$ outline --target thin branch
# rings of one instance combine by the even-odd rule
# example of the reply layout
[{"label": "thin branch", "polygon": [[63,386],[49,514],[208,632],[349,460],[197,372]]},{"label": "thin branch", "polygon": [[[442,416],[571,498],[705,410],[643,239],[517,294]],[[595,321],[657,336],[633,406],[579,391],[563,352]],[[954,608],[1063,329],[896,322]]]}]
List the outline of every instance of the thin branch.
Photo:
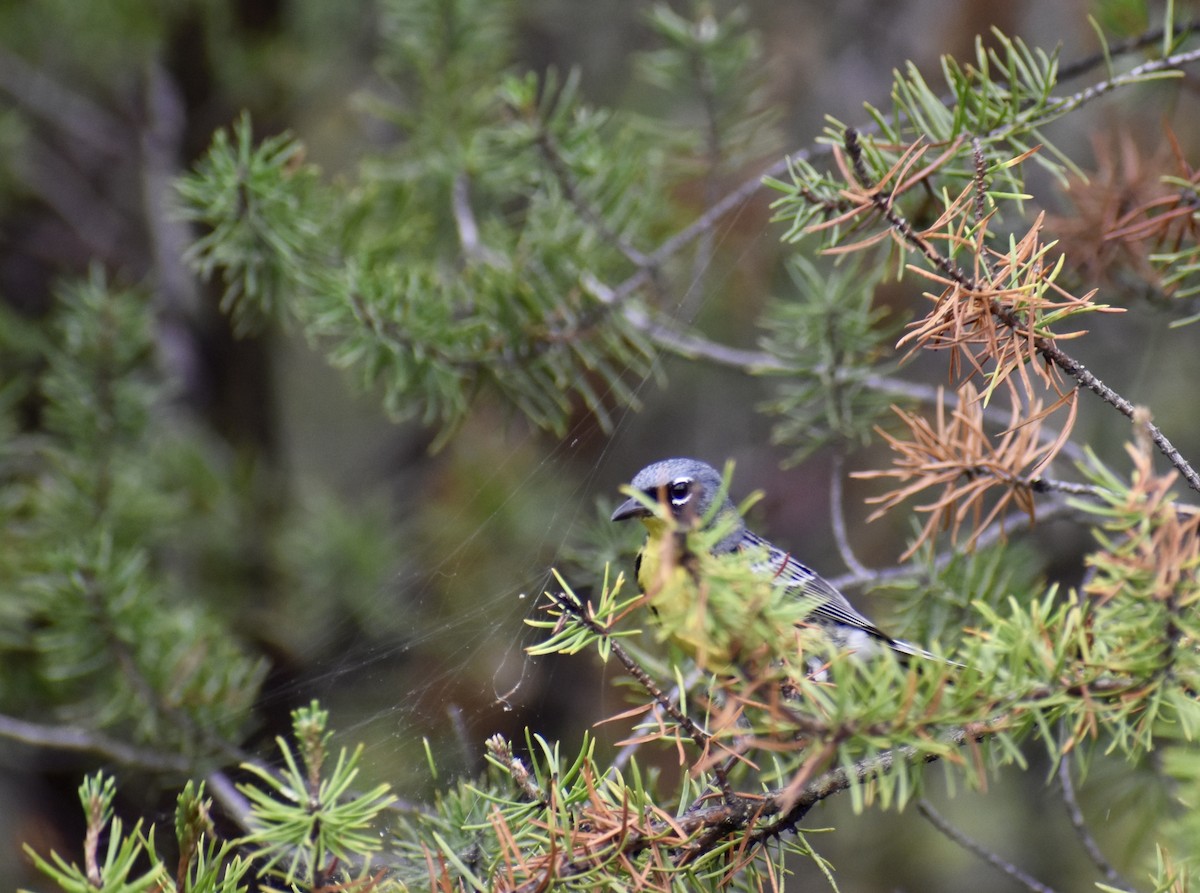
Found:
[{"label": "thin branch", "polygon": [[31,114],[89,147],[92,151],[115,157],[123,156],[128,151],[127,126],[96,103],[47,76],[45,72],[28,64],[18,55],[0,49],[0,90],[10,95],[15,102]]},{"label": "thin branch", "polygon": [[867,569],[857,558],[850,544],[847,534],[843,504],[843,485],[842,481],[844,460],[840,453],[835,455],[830,485],[830,511],[832,528],[836,544],[842,559],[852,574],[858,575],[867,573]]},{"label": "thin branch", "polygon": [[[1138,51],[1161,42],[1165,34],[1163,26],[1145,31],[1140,35],[1107,45],[1104,51],[1095,53],[1060,67],[1058,73],[1058,80],[1063,81],[1078,77],[1116,57]],[[1177,36],[1193,33],[1200,29],[1200,20],[1194,19],[1186,23],[1174,23],[1171,32]]]},{"label": "thin branch", "polygon": [[1088,483],[1064,481],[1052,478],[1040,477],[1029,482],[1030,487],[1036,492],[1056,492],[1071,495],[1089,496],[1098,499],[1103,499],[1108,491],[1101,487]]},{"label": "thin branch", "polygon": [[469,260],[475,260],[494,267],[505,267],[508,261],[499,253],[484,244],[480,238],[478,226],[469,195],[469,180],[465,172],[460,172],[453,180],[451,198],[452,213],[463,254]]},{"label": "thin branch", "polygon": [[1133,68],[1126,72],[1098,82],[1074,94],[1060,99],[1046,108],[1048,115],[1055,117],[1060,117],[1087,103],[1120,87],[1137,83],[1145,79],[1148,75],[1180,69],[1186,64],[1200,60],[1200,48],[1146,62]]},{"label": "thin branch", "polygon": [[542,122],[535,140],[539,150],[567,199],[583,219],[595,226],[603,238],[617,247],[626,258],[636,266],[647,271],[652,275],[656,267],[655,263],[620,233],[612,229],[599,210],[582,196],[568,164],[563,157],[551,133],[547,130]]},{"label": "thin branch", "polygon": [[1200,475],[1156,425],[1147,418],[1141,419],[1137,407],[1104,383],[1079,362],[1066,354],[1053,343],[1039,343],[1038,351],[1045,358],[1073,377],[1083,386],[1092,391],[1132,421],[1141,424],[1160,451],[1182,475],[1193,490],[1200,491]]},{"label": "thin branch", "polygon": [[[764,188],[764,180],[781,176],[788,171],[789,162],[786,156],[748,179],[709,207],[701,216],[662,243],[658,248],[646,256],[646,263],[611,290],[613,303],[618,306],[624,305],[628,298],[652,281],[655,271],[661,268],[673,255],[710,230],[726,215],[742,208],[759,190]],[[790,156],[794,158],[807,159],[812,153],[807,149],[803,149]]]},{"label": "thin branch", "polygon": [[144,124],[138,131],[139,142],[142,213],[150,245],[151,260],[155,281],[155,295],[159,307],[175,317],[191,313],[199,306],[196,282],[182,260],[193,237],[190,227],[178,212],[174,180],[179,174],[186,112],[181,91],[159,59],[147,62],[144,80]]},{"label": "thin branch", "polygon": [[101,733],[72,726],[59,726],[32,722],[0,714],[0,737],[41,748],[89,753],[95,754],[117,763],[155,772],[187,772],[194,768],[193,764],[181,755],[162,752],[129,744]]},{"label": "thin branch", "polygon": [[[919,761],[925,763],[938,761],[940,755],[933,751],[920,751],[913,747],[904,745],[857,761],[849,767],[840,767],[829,771],[807,783],[796,800],[780,813],[779,818],[770,826],[755,833],[754,840],[760,842],[791,830],[816,804],[829,797],[892,771],[898,761],[903,762]],[[986,723],[971,729],[953,728],[941,736],[943,741],[960,746],[966,743],[978,741],[987,735],[988,727]],[[762,815],[769,815],[780,806],[779,799],[786,787],[769,793]]]},{"label": "thin branch", "polygon": [[934,827],[951,840],[1018,882],[1034,893],[1056,893],[1055,889],[1040,882],[1016,866],[986,848],[972,838],[955,828],[935,810],[926,799],[917,800],[916,808]]},{"label": "thin branch", "polygon": [[[1081,363],[1061,350],[1053,340],[1040,336],[1033,336],[1033,345],[1038,354],[1130,419],[1141,424],[1159,449],[1185,478],[1192,489],[1200,492],[1200,474],[1185,459],[1159,428],[1147,419],[1137,418],[1138,412],[1133,404],[1104,383]],[[919,252],[934,267],[967,291],[977,293],[984,291],[965,271],[935,249],[892,204],[890,195],[883,190],[871,189],[869,198],[877,211],[900,237]],[[846,128],[844,144],[860,186],[866,190],[871,187],[857,133],[853,128]],[[998,320],[1013,331],[1023,331],[1023,325],[1014,312],[993,299],[991,311]],[[1200,49],[1192,53],[1171,57],[1155,70],[1179,66],[1181,59],[1200,58]],[[1095,85],[1079,95],[1098,90],[1103,85]],[[1169,66],[1164,64],[1171,60],[1176,60]],[[1148,66],[1138,66],[1144,72]],[[1106,83],[1115,84],[1118,79]]]},{"label": "thin branch", "polygon": [[1060,781],[1062,797],[1071,823],[1086,853],[1104,876],[1109,885],[1126,890],[1133,889],[1121,876],[1103,854],[1088,827],[1077,799],[1069,767],[1068,755],[1064,754],[1059,762],[1058,776]]},{"label": "thin branch", "polygon": [[[862,573],[851,573],[832,578],[828,580],[837,590],[866,585],[873,585],[923,576],[926,569],[924,566],[906,565],[876,570],[864,568]],[[1033,526],[1033,521],[1024,511],[1016,511],[996,521],[974,539],[975,550],[989,546],[1007,536],[1009,532]],[[1037,518],[1043,522],[1075,511],[1074,507],[1065,502],[1054,502],[1038,509]],[[962,549],[952,547],[939,552],[931,563],[932,570],[939,571],[944,569],[954,560],[962,555]]]},{"label": "thin branch", "polygon": [[639,664],[616,641],[609,638],[607,629],[593,618],[582,604],[576,603],[562,595],[547,594],[552,602],[561,609],[569,613],[582,625],[594,633],[607,639],[613,653],[627,670],[673,721],[686,731],[696,745],[702,749],[706,748],[712,738],[689,717],[680,711],[678,707]]},{"label": "thin branch", "polygon": [[244,834],[254,830],[249,820],[251,812],[251,805],[248,799],[239,791],[226,773],[222,771],[215,771],[206,775],[206,788],[217,802],[221,804],[225,815],[239,827]]}]

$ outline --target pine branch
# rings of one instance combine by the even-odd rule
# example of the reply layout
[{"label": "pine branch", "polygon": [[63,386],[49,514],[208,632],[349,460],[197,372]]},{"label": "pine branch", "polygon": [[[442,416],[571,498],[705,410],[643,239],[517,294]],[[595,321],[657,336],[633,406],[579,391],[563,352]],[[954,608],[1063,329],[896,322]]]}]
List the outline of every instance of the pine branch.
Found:
[{"label": "pine branch", "polygon": [[[819,144],[792,152],[763,169],[760,173],[747,179],[713,203],[696,219],[660,244],[658,248],[645,255],[644,263],[632,274],[612,289],[614,302],[619,306],[654,279],[654,271],[659,269],[673,256],[714,227],[728,215],[742,209],[764,185],[765,181],[784,176],[793,162],[814,160],[831,152],[831,145]],[[1193,52],[1153,61],[1061,100],[1073,109],[1096,97],[1152,73],[1177,68],[1196,57]],[[1125,41],[1109,45],[1107,54],[1098,53],[1059,67],[1059,78],[1065,80],[1080,76],[1110,59],[1138,51],[1161,40],[1164,32],[1161,27]],[[1178,34],[1192,33],[1200,29],[1200,22],[1192,21],[1173,30]],[[857,128],[863,134],[878,133],[879,124]],[[898,115],[890,114],[883,117],[885,123],[896,124]],[[948,103],[954,98],[947,94],[943,99]]]},{"label": "pine branch", "polygon": [[[691,864],[731,835],[752,828],[763,819],[771,819],[771,823],[751,832],[745,841],[751,846],[757,846],[795,830],[795,826],[812,808],[823,800],[889,772],[901,761],[935,762],[939,755],[902,746],[827,772],[805,784],[797,793],[787,786],[758,795],[733,794],[710,806],[699,800],[681,815],[670,820],[653,822],[644,830],[629,828],[618,839],[613,852],[599,852],[588,845],[585,855],[568,851],[553,857],[537,876],[514,888],[512,893],[535,893],[555,883],[567,880],[596,869],[599,860],[620,857],[625,864],[654,846],[670,845],[676,867]],[[986,726],[951,730],[943,737],[946,742],[959,745],[977,740],[986,734]]]},{"label": "pine branch", "polygon": [[[588,608],[571,595],[564,593],[557,595],[547,592],[548,597],[558,608],[574,617],[576,621],[596,635],[605,639],[609,648],[625,668],[651,697],[663,712],[685,731],[702,753],[707,753],[715,747],[720,747],[713,737],[679,709],[678,703],[665,693],[652,678],[625,650],[620,643],[612,639],[607,628],[595,620]],[[719,784],[727,799],[734,795],[724,770],[715,773]]]},{"label": "pine branch", "polygon": [[601,212],[586,200],[545,121],[539,120],[535,143],[548,168],[569,202],[579,215],[596,229],[607,242],[617,246],[621,252],[632,264],[653,274],[657,269],[649,258],[620,233],[611,228]]},{"label": "pine branch", "polygon": [[[1183,457],[1161,430],[1150,421],[1142,418],[1133,404],[1104,383],[1080,362],[1064,352],[1051,339],[1041,335],[1033,335],[1030,339],[1037,354],[1132,420],[1141,424],[1159,449],[1185,478],[1192,489],[1200,492],[1200,474]],[[860,187],[865,190],[875,208],[900,238],[919,252],[933,267],[968,292],[981,293],[985,288],[956,264],[938,251],[896,209],[888,192],[872,188],[871,180],[866,171],[862,148],[855,130],[847,127],[844,137],[844,145]],[[1024,331],[1025,325],[1012,310],[993,298],[990,302],[991,313],[1014,333]],[[1200,59],[1200,49],[1187,56]]]},{"label": "pine branch", "polygon": [[[832,716],[828,723],[796,713],[795,703],[763,698],[763,685],[775,686],[776,680],[751,684],[750,689],[725,688],[725,698],[732,713],[753,703],[760,710],[773,711],[789,731],[740,734],[741,745],[781,753],[800,753],[814,743],[819,745],[801,754],[801,762],[782,786],[765,792],[726,791],[718,803],[708,794],[698,797],[675,818],[662,817],[652,805],[630,812],[625,795],[614,802],[592,799],[585,830],[564,831],[548,848],[539,843],[539,855],[523,863],[529,880],[513,889],[533,891],[540,885],[565,880],[607,864],[624,872],[634,859],[653,849],[652,865],[668,857],[671,865],[656,869],[667,874],[693,864],[744,831],[741,852],[795,830],[812,806],[826,798],[880,778],[905,764],[935,761],[948,753],[947,748],[973,744],[1007,731],[1012,723],[1024,728],[1030,721],[1030,711],[1055,710],[1072,700],[1088,713],[1103,703],[1124,711],[1133,692],[1145,691],[1148,679],[1096,674],[1096,668],[1084,664],[1064,666],[1052,673],[1050,682],[1039,682],[987,700],[988,720],[948,726],[921,718],[912,729],[875,721],[867,731]],[[865,733],[876,739],[924,740],[924,744],[900,744],[810,778],[812,768],[829,765],[846,737]],[[556,608],[570,612],[609,647],[614,645],[609,630],[590,618],[585,606],[556,601]],[[659,686],[627,655],[618,655],[623,664],[665,711]],[[711,739],[693,739],[705,750]]]}]

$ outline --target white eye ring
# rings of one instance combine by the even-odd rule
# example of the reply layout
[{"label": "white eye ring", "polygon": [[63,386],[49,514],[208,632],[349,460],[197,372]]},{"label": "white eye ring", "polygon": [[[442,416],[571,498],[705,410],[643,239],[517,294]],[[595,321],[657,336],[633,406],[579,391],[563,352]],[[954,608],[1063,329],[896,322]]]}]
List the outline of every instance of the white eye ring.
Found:
[{"label": "white eye ring", "polygon": [[686,504],[691,498],[691,491],[690,486],[693,481],[689,478],[679,478],[669,484],[667,490],[670,498],[673,505],[680,506]]}]

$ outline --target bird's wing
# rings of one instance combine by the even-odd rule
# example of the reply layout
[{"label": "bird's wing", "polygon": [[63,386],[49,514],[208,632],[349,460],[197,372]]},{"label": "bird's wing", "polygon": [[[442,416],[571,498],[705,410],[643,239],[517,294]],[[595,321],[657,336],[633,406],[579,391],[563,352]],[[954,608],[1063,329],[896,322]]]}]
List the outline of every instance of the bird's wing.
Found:
[{"label": "bird's wing", "polygon": [[915,656],[960,667],[965,665],[941,658],[911,643],[891,637],[854,608],[842,593],[826,580],[787,553],[751,531],[745,529],[738,548],[765,548],[768,556],[762,572],[772,574],[791,596],[812,601],[813,606],[809,616],[815,623],[838,626],[862,632],[885,643],[901,655]]},{"label": "bird's wing", "polygon": [[890,644],[895,641],[854,608],[842,593],[816,573],[790,555],[756,534],[747,530],[742,537],[742,548],[764,547],[767,551],[767,566],[764,571],[770,573],[794,597],[813,600],[814,606],[810,615],[814,622],[836,624],[861,630]]}]

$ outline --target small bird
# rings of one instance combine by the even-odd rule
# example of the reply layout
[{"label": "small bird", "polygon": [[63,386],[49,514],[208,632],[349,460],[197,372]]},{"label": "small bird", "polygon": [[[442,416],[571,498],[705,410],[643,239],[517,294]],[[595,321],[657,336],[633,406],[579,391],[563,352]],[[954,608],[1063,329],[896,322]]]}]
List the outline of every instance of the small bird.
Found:
[{"label": "small bird", "polygon": [[[664,502],[682,529],[704,521],[707,530],[718,524],[729,525],[729,531],[710,549],[714,557],[756,548],[765,550],[767,561],[757,569],[769,575],[791,596],[810,601],[813,606],[806,620],[820,627],[838,647],[848,651],[868,653],[882,644],[904,657],[914,656],[939,661],[938,657],[912,644],[889,636],[853,607],[842,593],[812,570],[787,553],[748,529],[732,501],[722,493],[722,477],[712,466],[698,460],[687,458],[673,458],[656,462],[644,468],[634,476],[630,485],[654,502]],[[610,520],[640,519],[648,529],[647,541],[638,557],[636,575],[644,592],[653,584],[653,573],[645,558],[669,533],[669,526],[637,498],[631,497],[616,509]],[[722,500],[716,511],[711,511],[718,497]]]}]

